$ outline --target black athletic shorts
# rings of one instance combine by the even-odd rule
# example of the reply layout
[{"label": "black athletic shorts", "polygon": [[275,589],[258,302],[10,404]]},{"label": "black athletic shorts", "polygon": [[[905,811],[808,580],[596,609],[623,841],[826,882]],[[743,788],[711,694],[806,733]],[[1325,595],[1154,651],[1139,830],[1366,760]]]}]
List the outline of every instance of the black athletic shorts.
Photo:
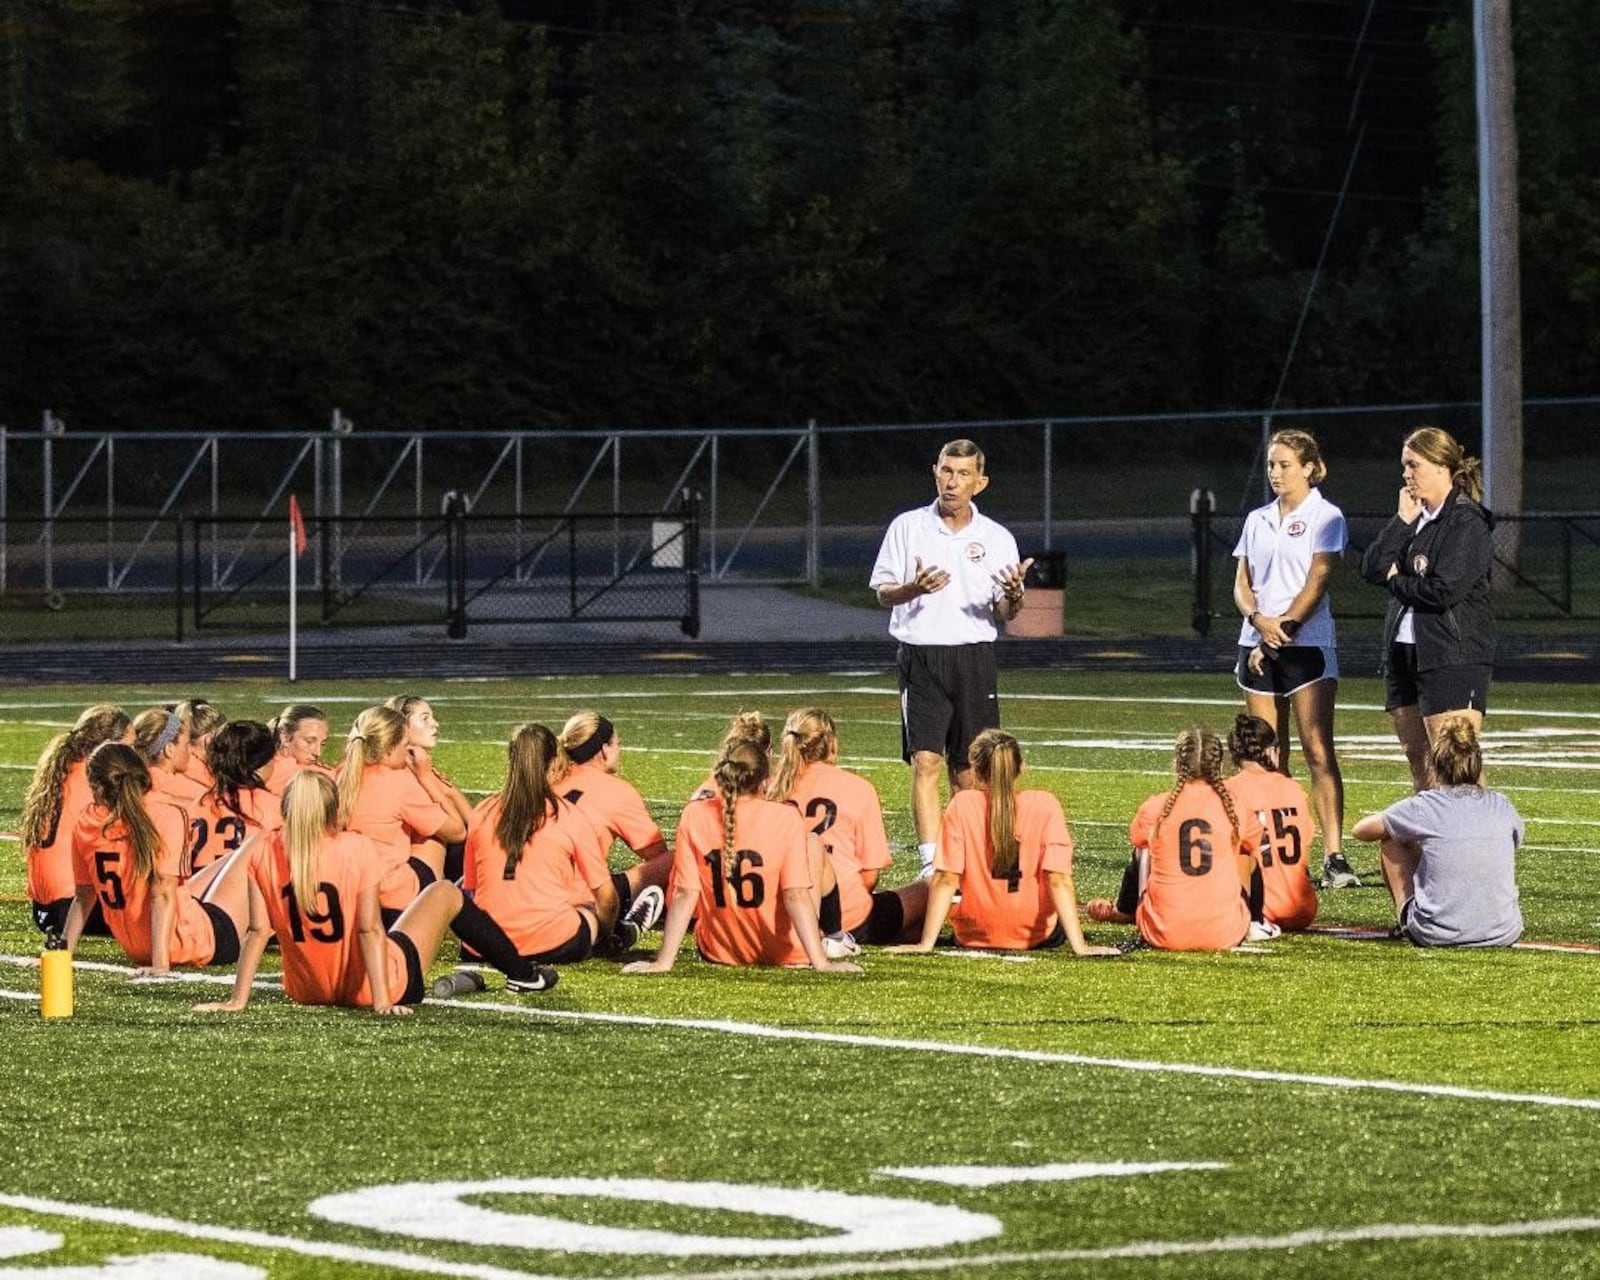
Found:
[{"label": "black athletic shorts", "polygon": [[1337,665],[1332,649],[1318,646],[1291,646],[1276,650],[1263,649],[1262,670],[1260,675],[1250,669],[1249,660],[1252,647],[1240,645],[1235,671],[1238,686],[1247,692],[1276,697],[1286,697],[1302,688],[1324,679],[1337,679]]},{"label": "black athletic shorts", "polygon": [[200,902],[212,923],[214,934],[214,949],[208,965],[225,965],[237,963],[240,952],[240,940],[235,924],[225,911],[211,902]]},{"label": "black athletic shorts", "polygon": [[[417,888],[413,898],[439,878],[428,863],[418,857],[409,856],[406,863],[411,869],[417,881]],[[381,907],[380,912],[383,928],[387,931],[393,928],[403,913],[402,909]]]},{"label": "black athletic shorts", "polygon": [[413,1006],[422,1003],[425,993],[425,979],[419,953],[414,941],[403,931],[396,930],[387,935],[399,948],[403,955],[407,976],[405,990],[390,997],[396,1005]]},{"label": "black athletic shorts", "polygon": [[899,942],[905,926],[905,915],[903,903],[899,895],[892,891],[875,891],[871,896],[871,906],[868,916],[858,925],[850,931],[859,943],[874,945],[890,945]]},{"label": "black athletic shorts", "polygon": [[594,938],[587,918],[580,915],[576,932],[568,941],[547,952],[523,957],[532,963],[545,965],[577,963],[587,959],[593,954]]},{"label": "black athletic shorts", "polygon": [[897,663],[901,703],[903,759],[909,762],[915,752],[929,752],[943,756],[955,768],[966,768],[971,742],[982,730],[1000,725],[994,645],[990,643],[941,646],[899,644]]},{"label": "black athletic shorts", "polygon": [[1455,711],[1472,710],[1485,713],[1492,675],[1492,667],[1473,664],[1438,667],[1425,671],[1418,671],[1415,644],[1396,643],[1391,645],[1385,669],[1386,688],[1385,711],[1414,705],[1424,717]]}]

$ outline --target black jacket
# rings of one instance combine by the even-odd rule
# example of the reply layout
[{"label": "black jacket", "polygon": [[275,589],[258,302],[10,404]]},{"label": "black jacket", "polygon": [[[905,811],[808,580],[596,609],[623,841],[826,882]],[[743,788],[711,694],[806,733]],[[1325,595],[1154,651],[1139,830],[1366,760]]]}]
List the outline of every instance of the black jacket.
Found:
[{"label": "black jacket", "polygon": [[[1404,608],[1413,609],[1418,670],[1455,665],[1492,665],[1495,651],[1495,629],[1490,593],[1493,554],[1491,513],[1458,489],[1453,489],[1437,517],[1419,529],[1394,516],[1367,549],[1361,566],[1364,578],[1390,592],[1382,643],[1385,663]],[[1391,564],[1400,570],[1392,577],[1387,576]]]}]

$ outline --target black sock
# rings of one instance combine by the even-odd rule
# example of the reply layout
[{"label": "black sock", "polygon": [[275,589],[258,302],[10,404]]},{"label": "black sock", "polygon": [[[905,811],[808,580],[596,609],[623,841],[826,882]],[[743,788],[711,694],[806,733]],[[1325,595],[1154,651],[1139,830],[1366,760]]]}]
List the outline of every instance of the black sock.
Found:
[{"label": "black sock", "polygon": [[1252,921],[1259,922],[1264,921],[1264,880],[1261,870],[1259,865],[1252,870],[1249,888],[1245,895]]},{"label": "black sock", "polygon": [[839,891],[836,887],[820,899],[819,922],[821,932],[826,936],[842,931],[842,920]]},{"label": "black sock", "polygon": [[634,894],[626,874],[622,872],[612,872],[611,881],[618,898],[618,904],[617,926],[620,927],[623,918],[631,907],[634,899]]},{"label": "black sock", "polygon": [[531,960],[522,957],[499,924],[471,900],[466,900],[450,926],[453,933],[476,953],[508,977],[520,979],[531,979],[537,967]]}]

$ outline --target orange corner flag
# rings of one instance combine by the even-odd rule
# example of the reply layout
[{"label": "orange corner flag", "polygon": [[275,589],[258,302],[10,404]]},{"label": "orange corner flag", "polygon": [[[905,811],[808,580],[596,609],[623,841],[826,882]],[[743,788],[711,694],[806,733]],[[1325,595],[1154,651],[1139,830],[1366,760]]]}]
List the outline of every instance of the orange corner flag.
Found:
[{"label": "orange corner flag", "polygon": [[289,520],[292,528],[296,555],[303,555],[309,545],[306,527],[296,495],[291,494],[288,507]]}]

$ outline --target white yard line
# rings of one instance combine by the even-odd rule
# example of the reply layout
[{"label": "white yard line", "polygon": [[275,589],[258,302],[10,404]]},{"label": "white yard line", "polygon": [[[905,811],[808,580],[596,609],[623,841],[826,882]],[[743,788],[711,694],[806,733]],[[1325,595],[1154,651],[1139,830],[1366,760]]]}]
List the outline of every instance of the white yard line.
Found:
[{"label": "white yard line", "polygon": [[[1600,1111],[1600,1099],[1468,1088],[1460,1086],[1150,1060],[1115,1058],[1062,1052],[830,1032],[712,1019],[676,1019],[646,1015],[547,1009],[531,1004],[461,999],[427,1000],[427,1006],[499,1013],[561,1021],[693,1031],[758,1039],[838,1045],[884,1051],[1063,1065],[1146,1074],[1162,1074],[1404,1094],[1480,1102]],[[220,975],[175,973],[173,982],[216,981]],[[0,962],[36,966],[36,958],[0,955]],[[98,964],[101,971],[129,973],[132,969]]]}]

